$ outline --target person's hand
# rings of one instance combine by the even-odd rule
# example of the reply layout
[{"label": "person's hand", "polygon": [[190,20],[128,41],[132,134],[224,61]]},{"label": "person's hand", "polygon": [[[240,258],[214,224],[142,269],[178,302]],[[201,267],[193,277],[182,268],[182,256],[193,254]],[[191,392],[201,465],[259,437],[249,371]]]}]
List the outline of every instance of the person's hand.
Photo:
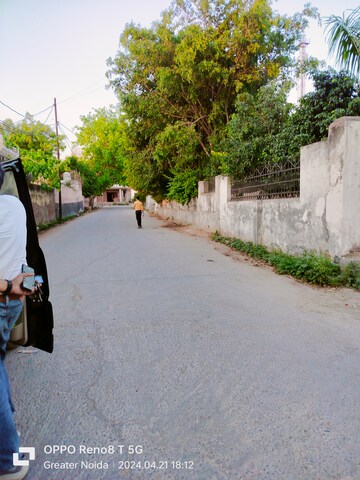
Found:
[{"label": "person's hand", "polygon": [[25,277],[33,276],[33,274],[29,273],[19,273],[12,281],[12,289],[10,293],[15,295],[19,295],[19,297],[21,297],[25,295],[30,295],[34,293],[36,289],[36,287],[32,290],[27,290],[22,288],[22,283]]}]

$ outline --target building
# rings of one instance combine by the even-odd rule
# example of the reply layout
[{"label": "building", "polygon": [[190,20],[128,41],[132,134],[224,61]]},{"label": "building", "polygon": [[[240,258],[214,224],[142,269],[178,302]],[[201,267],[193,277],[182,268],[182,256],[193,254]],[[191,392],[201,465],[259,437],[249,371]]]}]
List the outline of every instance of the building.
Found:
[{"label": "building", "polygon": [[107,204],[126,204],[132,201],[134,194],[134,190],[126,186],[115,185],[109,188],[103,193],[102,197],[98,198],[98,203]]}]

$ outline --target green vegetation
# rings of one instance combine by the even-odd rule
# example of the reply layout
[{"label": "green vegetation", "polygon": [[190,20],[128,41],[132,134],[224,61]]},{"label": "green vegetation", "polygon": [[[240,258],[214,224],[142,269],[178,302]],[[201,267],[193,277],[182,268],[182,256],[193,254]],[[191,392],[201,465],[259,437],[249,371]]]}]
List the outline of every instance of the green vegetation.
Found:
[{"label": "green vegetation", "polygon": [[[28,114],[23,120],[15,125],[12,120],[5,120],[0,127],[0,132],[4,135],[5,146],[15,148],[19,150],[26,175],[30,175],[33,182],[41,183],[46,186],[52,188],[60,188],[60,183],[58,174],[60,162],[56,158],[57,142],[56,135],[50,127],[34,120],[32,116]],[[59,145],[60,149],[64,149],[63,137],[59,136]]]},{"label": "green vegetation", "polygon": [[251,242],[245,242],[239,239],[223,237],[216,231],[212,236],[213,240],[219,242],[246,254],[254,258],[272,266],[277,273],[291,276],[311,284],[323,286],[345,286],[360,289],[360,265],[356,263],[352,262],[341,273],[339,265],[334,264],[326,255],[319,255],[310,252],[306,252],[298,256],[291,255],[278,250],[272,251],[261,245],[255,244]]},{"label": "green vegetation", "polygon": [[[307,7],[305,14],[297,14],[291,17],[277,15],[267,0],[255,0],[244,2],[237,0],[174,0],[158,22],[147,28],[132,24],[126,26],[120,38],[120,47],[116,56],[108,61],[109,69],[108,78],[119,99],[125,119],[125,131],[129,146],[125,168],[128,182],[133,188],[151,194],[157,201],[169,195],[181,203],[188,201],[188,190],[193,193],[194,172],[200,180],[221,172],[221,144],[226,135],[226,126],[235,111],[235,105],[239,95],[254,94],[271,80],[287,74],[292,65],[296,47],[307,23],[304,16],[315,13]],[[186,192],[179,187],[185,174],[187,181]]]},{"label": "green vegetation", "polygon": [[250,93],[239,95],[236,104],[236,111],[227,126],[227,136],[223,143],[222,173],[228,175],[239,178],[258,166],[268,163],[284,160],[287,156],[285,149],[287,145],[284,138],[284,130],[289,120],[290,114],[294,106],[286,101],[292,85],[290,81],[280,82],[272,81],[258,90],[254,95]]},{"label": "green vegetation", "polygon": [[[269,163],[300,158],[300,147],[326,138],[329,126],[337,118],[348,115],[360,115],[360,94],[359,79],[350,75],[360,73],[360,7],[353,9],[346,18],[331,16],[326,19],[330,49],[348,71],[320,70],[317,59],[310,59],[300,67],[294,59],[309,18],[318,18],[318,12],[307,3],[303,12],[290,16],[278,15],[272,0],[173,0],[169,8],[148,28],[130,23],[122,30],[118,54],[108,60],[107,80],[119,98],[119,106],[99,109],[82,117],[77,136],[77,143],[83,147],[83,158],[69,157],[65,163],[59,163],[55,155],[57,139],[51,128],[36,121],[29,115],[16,126],[10,119],[2,123],[0,130],[4,135],[6,146],[19,148],[26,173],[32,175],[32,180],[49,188],[59,188],[59,170],[74,169],[81,174],[84,195],[90,199],[114,184],[125,184],[159,201],[165,198],[187,204],[197,193],[197,182],[221,173],[239,179],[256,167]],[[287,102],[287,98],[300,68],[314,79],[314,91],[304,96],[297,107]],[[64,148],[63,137],[59,136],[60,149]]]},{"label": "green vegetation", "polygon": [[328,36],[329,50],[331,54],[335,54],[337,63],[340,67],[346,69],[356,75],[360,76],[360,6],[350,11],[348,17],[340,17],[332,15],[326,19],[325,23],[328,31]]},{"label": "green vegetation", "polygon": [[342,274],[342,278],[345,285],[346,285],[353,288],[360,289],[360,264],[356,262],[350,262],[345,268]]},{"label": "green vegetation", "polygon": [[96,173],[95,169],[90,166],[89,162],[88,162],[73,156],[71,156],[66,158],[65,162],[61,164],[62,171],[77,171],[80,175],[82,183],[82,193],[85,198],[92,198],[99,195],[103,192],[103,185]]},{"label": "green vegetation", "polygon": [[183,172],[179,173],[170,181],[169,186],[167,197],[170,200],[175,200],[183,205],[188,204],[191,199],[197,195],[198,175],[197,171],[190,170]]},{"label": "green vegetation", "polygon": [[360,87],[355,78],[345,72],[337,72],[330,69],[325,71],[313,71],[314,91],[304,96],[296,107],[287,102],[287,95],[291,85],[288,81],[280,83],[276,81],[267,84],[259,89],[256,93],[239,96],[236,105],[236,111],[227,127],[228,134],[226,139],[223,143],[223,173],[238,178],[246,174],[255,167],[268,163],[300,158],[300,147],[325,139],[328,133],[328,128],[333,121],[343,116],[355,116],[360,115]]},{"label": "green vegetation", "polygon": [[[124,164],[127,147],[127,142],[125,132],[125,124],[118,109],[110,108],[97,109],[93,114],[81,117],[82,125],[78,128],[77,141],[83,148],[82,160],[78,162],[78,169],[80,174],[84,179],[86,196],[97,195],[114,184],[125,185],[126,181],[124,175]],[[73,158],[70,162],[75,163]]]},{"label": "green vegetation", "polygon": [[39,232],[47,230],[56,226],[64,223],[80,216],[84,214],[86,212],[82,212],[77,215],[72,215],[65,217],[61,219],[56,219],[45,223],[41,223],[37,225],[37,229]]}]

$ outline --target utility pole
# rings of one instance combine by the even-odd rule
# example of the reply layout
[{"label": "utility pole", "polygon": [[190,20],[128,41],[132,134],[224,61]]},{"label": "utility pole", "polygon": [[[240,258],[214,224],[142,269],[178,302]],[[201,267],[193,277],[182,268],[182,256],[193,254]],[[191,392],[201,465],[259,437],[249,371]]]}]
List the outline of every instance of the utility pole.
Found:
[{"label": "utility pole", "polygon": [[[56,130],[57,150],[57,158],[59,162],[60,160],[60,152],[59,143],[58,128],[57,109],[56,98],[54,98],[55,119]],[[61,222],[62,218],[62,203],[61,186],[61,182],[60,165],[58,168],[58,175],[60,187],[59,190],[59,219]]]}]

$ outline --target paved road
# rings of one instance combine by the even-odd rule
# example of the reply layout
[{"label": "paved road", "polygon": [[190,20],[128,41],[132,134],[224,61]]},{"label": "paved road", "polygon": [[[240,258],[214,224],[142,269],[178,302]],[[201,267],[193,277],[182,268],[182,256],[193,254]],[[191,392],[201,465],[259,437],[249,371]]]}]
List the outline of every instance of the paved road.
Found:
[{"label": "paved road", "polygon": [[[157,219],[145,215],[143,230],[137,230],[133,211],[127,207],[114,207],[94,212],[41,235],[41,243],[47,258],[56,325],[55,352],[51,355],[37,351],[27,354],[21,349],[10,352],[8,362],[17,409],[17,419],[24,445],[36,447],[36,460],[32,462],[28,480],[100,479],[293,480],[358,480],[360,476],[360,352],[360,294],[349,290],[319,290],[273,274],[271,270],[225,256],[224,248],[205,239],[167,228]],[[62,444],[67,451],[55,451]]]}]

